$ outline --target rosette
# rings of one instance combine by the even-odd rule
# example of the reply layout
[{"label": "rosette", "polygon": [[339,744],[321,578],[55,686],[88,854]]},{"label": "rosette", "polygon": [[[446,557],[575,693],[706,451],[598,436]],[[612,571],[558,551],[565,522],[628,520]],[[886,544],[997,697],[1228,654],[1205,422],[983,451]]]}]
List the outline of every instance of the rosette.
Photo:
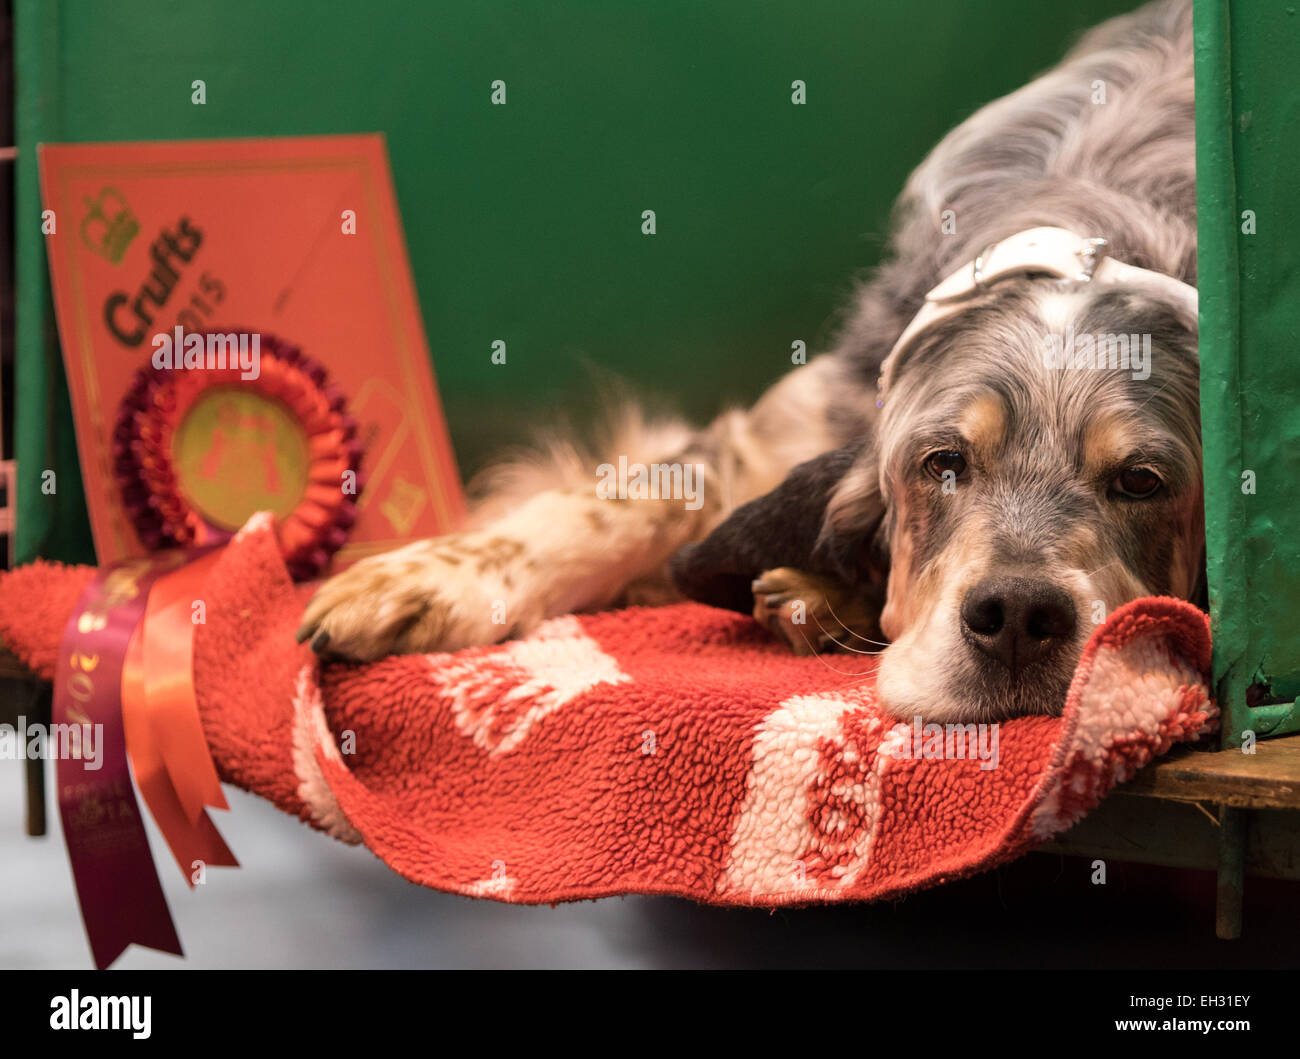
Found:
[{"label": "rosette", "polygon": [[228,342],[237,335],[247,341],[249,332],[213,331],[185,334],[183,350],[178,332],[175,359],[154,357],[136,376],[120,404],[113,445],[114,472],[126,510],[142,543],[151,552],[171,546],[193,548],[225,542],[256,511],[269,510],[276,516],[278,538],[290,573],[299,580],[319,575],[354,523],[361,485],[359,470],[362,448],[342,390],[329,382],[327,370],[288,341],[263,333],[252,336],[253,357],[228,354]]}]

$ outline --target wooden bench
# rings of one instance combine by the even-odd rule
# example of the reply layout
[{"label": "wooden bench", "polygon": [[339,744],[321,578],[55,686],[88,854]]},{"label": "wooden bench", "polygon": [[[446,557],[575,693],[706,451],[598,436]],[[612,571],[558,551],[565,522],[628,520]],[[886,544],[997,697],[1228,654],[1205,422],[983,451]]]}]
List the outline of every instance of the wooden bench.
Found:
[{"label": "wooden bench", "polygon": [[1048,851],[1102,859],[1111,858],[1173,867],[1215,870],[1217,876],[1216,934],[1225,940],[1241,936],[1242,906],[1246,874],[1300,881],[1300,735],[1258,742],[1252,755],[1233,750],[1177,748],[1139,772],[1073,828],[1042,848]]},{"label": "wooden bench", "polygon": [[[1300,735],[1259,742],[1252,754],[1181,747],[1150,765],[1113,793],[1071,830],[1041,848],[1045,851],[1097,859],[1110,859],[1217,872],[1216,932],[1220,938],[1235,938],[1241,935],[1243,898],[1246,874],[1300,881],[1300,739]],[[0,723],[15,723],[21,714],[31,722],[50,722],[51,686],[37,678],[0,646]],[[43,760],[26,761],[26,827],[28,835],[46,835],[47,817]]]}]

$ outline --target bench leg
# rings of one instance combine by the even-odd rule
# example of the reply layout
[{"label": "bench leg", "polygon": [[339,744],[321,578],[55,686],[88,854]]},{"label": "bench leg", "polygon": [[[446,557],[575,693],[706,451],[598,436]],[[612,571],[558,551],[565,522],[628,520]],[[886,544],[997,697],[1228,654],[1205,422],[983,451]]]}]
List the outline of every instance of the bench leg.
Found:
[{"label": "bench leg", "polygon": [[[29,725],[38,724],[48,727],[52,716],[52,687],[32,678],[25,678],[6,673],[0,676],[0,722],[17,726],[23,717]],[[26,746],[18,747],[20,757],[24,758],[25,798],[26,813],[25,830],[29,836],[44,836],[47,832],[47,813],[45,791],[45,760],[26,758]]]},{"label": "bench leg", "polygon": [[45,836],[47,830],[45,792],[45,772],[43,759],[27,759],[25,764],[26,780],[26,832],[28,836],[37,837]]},{"label": "bench leg", "polygon": [[1243,908],[1246,811],[1225,805],[1221,807],[1220,814],[1216,909],[1216,935],[1221,939],[1230,940],[1240,938],[1242,932]]},{"label": "bench leg", "polygon": [[[47,812],[45,790],[45,763],[43,759],[30,759],[26,760],[26,831],[29,836],[39,837],[47,834]],[[37,687],[32,700],[31,713],[33,722],[48,725],[52,718],[52,686],[42,685]]]}]

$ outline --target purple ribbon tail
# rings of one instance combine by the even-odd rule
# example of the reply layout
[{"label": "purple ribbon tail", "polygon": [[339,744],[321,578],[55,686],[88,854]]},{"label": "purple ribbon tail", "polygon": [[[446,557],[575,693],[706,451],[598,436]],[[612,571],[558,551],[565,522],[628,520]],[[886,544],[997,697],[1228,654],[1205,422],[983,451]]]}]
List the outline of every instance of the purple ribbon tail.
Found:
[{"label": "purple ribbon tail", "polygon": [[97,753],[74,756],[58,753],[56,772],[60,815],[81,911],[96,967],[105,970],[132,942],[179,956],[184,954],[155,868],[129,768],[120,701],[122,672],[127,646],[143,615],[150,585],[173,564],[143,559],[101,571],[83,593],[65,631],[55,677],[51,739],[72,729],[57,726],[81,726],[83,751],[88,737]]}]

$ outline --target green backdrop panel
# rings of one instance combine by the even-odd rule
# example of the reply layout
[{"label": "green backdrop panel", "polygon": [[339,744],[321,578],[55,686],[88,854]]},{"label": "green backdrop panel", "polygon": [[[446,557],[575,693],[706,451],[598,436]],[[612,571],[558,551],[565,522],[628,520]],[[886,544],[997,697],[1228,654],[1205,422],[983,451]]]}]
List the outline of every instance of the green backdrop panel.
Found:
[{"label": "green backdrop panel", "polygon": [[[943,132],[979,106],[1054,63],[1083,28],[1134,4],[1121,0],[1049,5],[1038,0],[884,2],[708,0],[407,3],[233,0],[204,4],[131,0],[18,0],[20,290],[18,452],[21,556],[90,557],[67,411],[50,325],[35,176],[35,143],[383,131],[388,141],[424,318],[462,469],[471,472],[493,448],[524,439],[530,425],[563,417],[580,421],[592,406],[593,380],[611,372],[703,419],[727,401],[748,401],[788,367],[792,341],[822,347],[854,272],[876,261],[891,205],[906,175]],[[60,470],[55,497],[40,493],[40,471]],[[658,235],[641,235],[641,213],[656,210]],[[507,342],[507,365],[491,365],[491,343]],[[506,82],[507,105],[490,104],[491,83]],[[795,79],[807,82],[807,105],[790,102]],[[195,79],[206,81],[206,105],[190,102]]]},{"label": "green backdrop panel", "polygon": [[1200,334],[1208,555],[1218,697],[1225,710],[1224,742],[1240,746],[1244,731],[1276,735],[1300,729],[1295,701],[1300,692],[1300,537],[1293,524],[1300,507],[1300,219],[1292,175],[1300,170],[1300,83],[1295,76],[1300,53],[1300,15],[1295,4],[1251,4],[1196,0]]}]

